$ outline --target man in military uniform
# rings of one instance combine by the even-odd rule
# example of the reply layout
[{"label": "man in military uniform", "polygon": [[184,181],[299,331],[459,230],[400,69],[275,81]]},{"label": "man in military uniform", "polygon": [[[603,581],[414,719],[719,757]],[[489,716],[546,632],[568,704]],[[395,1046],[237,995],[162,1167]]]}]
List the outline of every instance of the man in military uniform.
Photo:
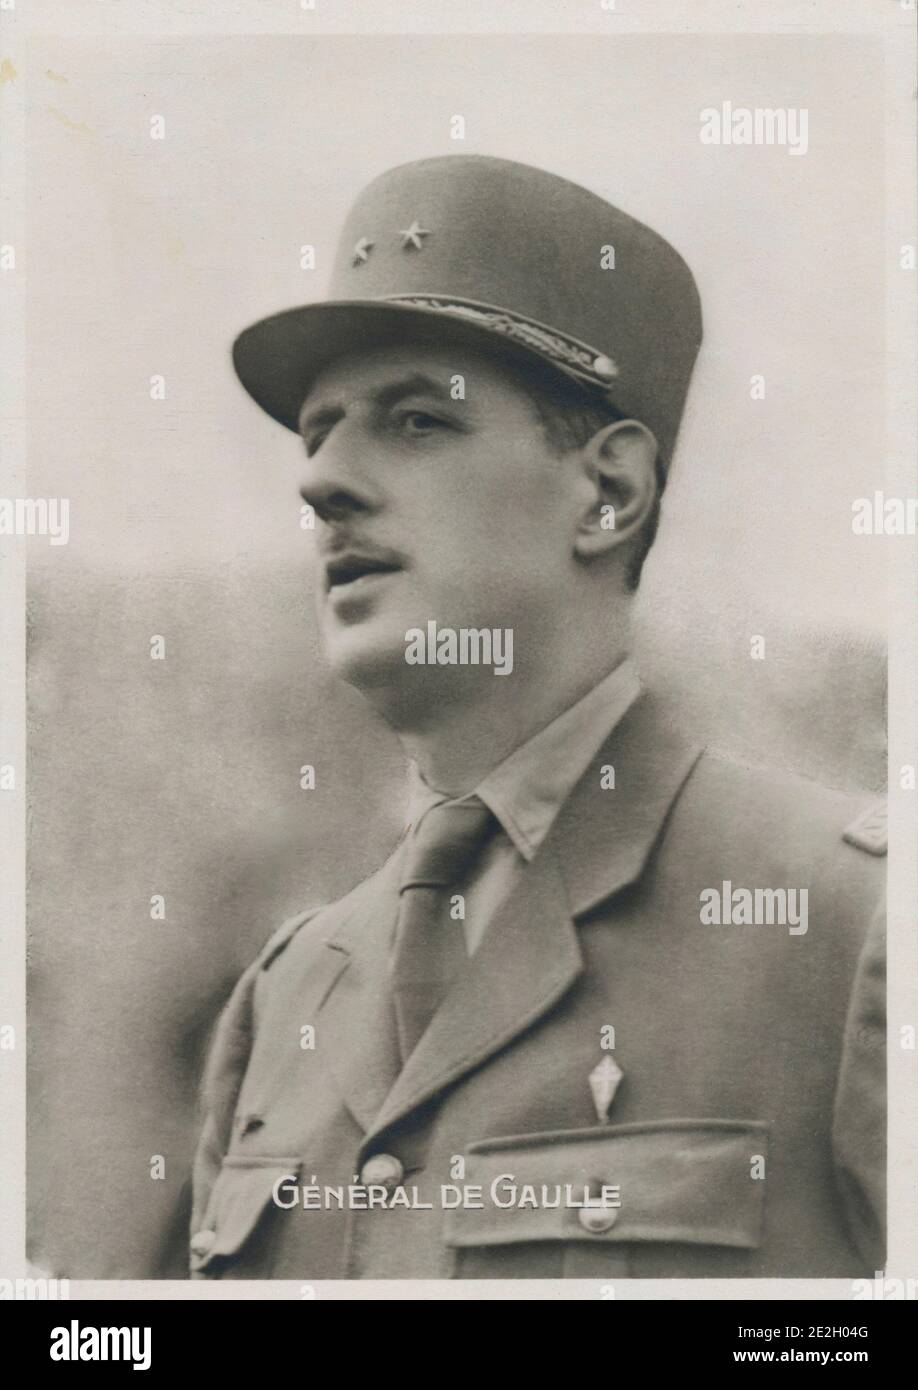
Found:
[{"label": "man in military uniform", "polygon": [[652,536],[702,327],[698,296],[689,268],[660,236],[598,197],[551,174],[501,160],[461,156],[410,163],[383,175],[360,196],[344,229],[331,301],[283,312],[242,332],[233,354],[240,380],[262,408],[305,440],[302,495],[318,517],[318,607],[327,660],[397,731],[411,760],[412,822],[386,865],[338,902],[302,913],[279,929],[238,983],[217,1028],[204,1087],[206,1120],[195,1164],[191,1262],[198,1278],[865,1276],[883,1263],[883,830],[862,800],[771,770],[753,770],[695,746],[665,719],[629,655],[629,609]]}]

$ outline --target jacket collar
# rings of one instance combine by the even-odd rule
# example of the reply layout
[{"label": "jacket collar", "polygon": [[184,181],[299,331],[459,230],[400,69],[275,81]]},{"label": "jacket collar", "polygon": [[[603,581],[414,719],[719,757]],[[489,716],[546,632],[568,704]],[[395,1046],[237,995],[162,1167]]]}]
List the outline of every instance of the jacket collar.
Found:
[{"label": "jacket collar", "polygon": [[334,910],[341,920],[325,944],[348,958],[319,1012],[325,1053],[353,1114],[367,1134],[365,1144],[497,1052],[551,1009],[571,987],[583,968],[574,920],[639,877],[662,830],[666,815],[702,751],[675,732],[646,691],[638,697],[586,770],[533,860],[523,868],[518,888],[499,908],[481,943],[403,1070],[400,1065],[389,985],[389,953],[397,908],[397,856]]},{"label": "jacket collar", "polygon": [[660,834],[670,808],[704,749],[688,740],[662,711],[653,695],[643,690],[590,764],[558,818],[552,836],[564,874],[573,916],[583,915],[612,894],[638,880]]},{"label": "jacket collar", "polygon": [[[640,693],[641,686],[634,659],[626,657],[577,701],[505,757],[470,793],[488,806],[524,860],[531,861],[549,833],[555,819],[597,751]],[[409,812],[414,824],[427,807],[450,798],[428,787],[413,762],[409,767]]]}]

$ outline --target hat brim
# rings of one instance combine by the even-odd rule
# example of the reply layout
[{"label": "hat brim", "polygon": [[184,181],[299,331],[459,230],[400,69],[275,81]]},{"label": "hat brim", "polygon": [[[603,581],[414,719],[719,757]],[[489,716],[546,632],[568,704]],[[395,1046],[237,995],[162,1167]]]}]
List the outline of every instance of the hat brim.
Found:
[{"label": "hat brim", "polygon": [[350,351],[406,342],[441,344],[454,342],[577,382],[576,375],[533,349],[464,319],[440,311],[370,300],[326,301],[287,310],[258,321],[240,334],[233,346],[233,365],[244,388],[264,411],[287,428],[298,433],[300,411],[315,378],[330,364]]}]

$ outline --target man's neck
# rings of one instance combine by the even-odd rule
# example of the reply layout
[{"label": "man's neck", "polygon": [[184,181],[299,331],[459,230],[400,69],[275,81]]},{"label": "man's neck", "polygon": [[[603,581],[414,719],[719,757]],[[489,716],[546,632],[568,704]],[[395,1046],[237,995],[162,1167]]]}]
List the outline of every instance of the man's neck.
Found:
[{"label": "man's neck", "polygon": [[624,659],[628,651],[623,644],[620,649],[592,652],[574,668],[553,672],[551,681],[544,672],[524,685],[499,678],[490,686],[476,687],[479,698],[453,702],[437,701],[425,723],[395,730],[408,756],[413,759],[429,788],[457,797],[472,791],[494,767],[585,695]]}]

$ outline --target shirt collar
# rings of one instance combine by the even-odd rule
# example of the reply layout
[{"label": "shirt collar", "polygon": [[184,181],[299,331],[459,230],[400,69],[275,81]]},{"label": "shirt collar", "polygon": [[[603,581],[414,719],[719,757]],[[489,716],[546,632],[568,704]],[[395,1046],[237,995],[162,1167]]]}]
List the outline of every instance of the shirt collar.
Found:
[{"label": "shirt collar", "polygon": [[[521,855],[530,861],[548,833],[558,813],[600,747],[640,693],[641,686],[633,659],[627,657],[578,701],[524,743],[487,774],[473,793],[489,807]],[[414,826],[428,808],[451,798],[427,786],[413,761],[409,766],[409,821]]]}]

